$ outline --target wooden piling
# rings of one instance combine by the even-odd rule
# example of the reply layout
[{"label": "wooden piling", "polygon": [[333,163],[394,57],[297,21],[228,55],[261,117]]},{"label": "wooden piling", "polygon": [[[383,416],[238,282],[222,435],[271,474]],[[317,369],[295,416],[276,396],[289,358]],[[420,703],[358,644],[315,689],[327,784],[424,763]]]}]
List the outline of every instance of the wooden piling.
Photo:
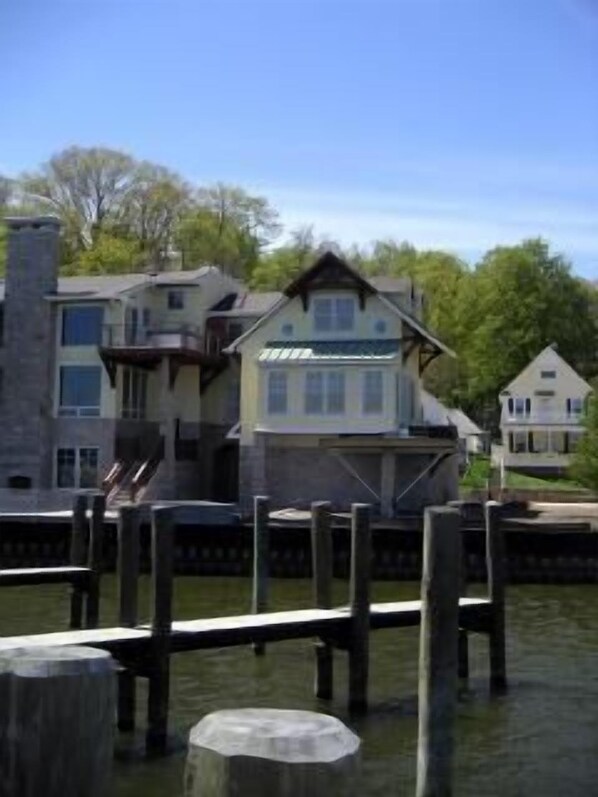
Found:
[{"label": "wooden piling", "polygon": [[[252,613],[262,613],[268,610],[269,574],[269,498],[264,496],[255,496],[254,501],[253,576],[252,593]],[[253,649],[256,655],[262,655],[266,652],[264,643],[253,643]]]},{"label": "wooden piling", "polygon": [[[73,508],[70,547],[70,565],[77,567],[82,567],[86,566],[87,525],[87,495],[80,494],[75,497]],[[83,624],[83,590],[79,584],[73,584],[71,588],[70,611],[70,629],[81,629]]]},{"label": "wooden piling", "polygon": [[460,519],[458,511],[448,507],[428,507],[424,516],[424,550],[421,589],[421,624],[420,635],[418,749],[416,797],[450,797],[452,793],[452,770],[457,693],[459,602],[461,556],[459,543]]},{"label": "wooden piling", "polygon": [[[138,623],[138,586],[140,547],[139,536],[139,508],[133,505],[120,507],[118,523],[118,559],[117,563],[119,596],[119,626],[124,627],[135,627]],[[118,728],[122,731],[133,731],[135,726],[136,694],[136,675],[131,669],[122,669],[118,675]]]},{"label": "wooden piling", "polygon": [[260,797],[265,794],[274,797],[354,797],[359,794],[360,740],[339,720],[328,715],[304,711],[246,708],[220,711],[205,716],[189,733],[189,747],[184,779],[186,797]]},{"label": "wooden piling", "polygon": [[370,604],[371,547],[370,508],[369,504],[352,504],[351,539],[350,609],[352,619],[349,646],[349,709],[354,712],[362,712],[367,710],[368,696]]},{"label": "wooden piling", "polygon": [[[330,502],[312,502],[311,527],[312,562],[314,592],[315,608],[326,609],[332,608],[333,554],[330,508]],[[319,640],[315,645],[315,660],[316,664],[314,690],[317,697],[321,699],[331,700],[333,696],[333,648],[328,640]]]},{"label": "wooden piling", "polygon": [[151,655],[149,681],[146,749],[149,754],[165,754],[167,746],[170,667],[170,637],[172,622],[174,545],[175,526],[174,521],[174,510],[169,507],[160,507],[152,510],[152,564],[151,587]]},{"label": "wooden piling", "polygon": [[88,628],[97,628],[99,623],[100,597],[100,583],[103,566],[104,528],[104,520],[106,501],[104,493],[98,493],[93,496],[92,501],[88,566],[92,571],[89,577],[89,584],[87,600],[87,609],[86,624]]},{"label": "wooden piling", "polygon": [[0,692],[2,699],[0,718],[0,794],[5,797],[104,797],[111,793],[111,774],[113,761],[114,711],[114,662],[109,653],[92,648],[51,646],[0,652]]},{"label": "wooden piling", "polygon": [[506,554],[504,530],[501,523],[502,504],[494,501],[488,501],[485,506],[486,544],[486,559],[488,578],[488,588],[489,598],[492,603],[492,613],[491,628],[489,638],[490,682],[491,690],[495,693],[503,693],[507,687],[506,664],[505,598],[506,570]]}]

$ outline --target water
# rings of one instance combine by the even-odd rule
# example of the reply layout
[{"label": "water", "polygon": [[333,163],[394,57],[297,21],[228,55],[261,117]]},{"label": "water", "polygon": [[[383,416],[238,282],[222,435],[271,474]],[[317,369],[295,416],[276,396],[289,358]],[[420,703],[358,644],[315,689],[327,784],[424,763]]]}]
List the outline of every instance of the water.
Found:
[{"label": "water", "polygon": [[[472,688],[460,698],[457,728],[456,795],[461,797],[556,797],[598,794],[598,615],[596,586],[513,586],[508,589],[508,657],[510,685],[508,696],[495,700],[488,695],[486,639],[472,638]],[[336,698],[330,705],[320,704],[312,695],[313,662],[310,642],[304,640],[270,644],[265,657],[257,659],[249,648],[179,654],[173,661],[171,724],[183,743],[189,727],[209,711],[234,706],[271,706],[330,711],[351,725],[363,740],[364,774],[360,793],[369,797],[414,794],[417,717],[416,689],[418,629],[376,632],[371,639],[371,710],[366,719],[352,724],[345,711],[346,681],[345,655],[336,653]],[[2,635],[62,629],[68,615],[68,599],[65,587],[2,589],[0,616]],[[181,619],[243,612],[249,605],[250,582],[244,579],[188,578],[176,579],[176,617]],[[114,797],[177,797],[182,794],[183,751],[168,758],[155,761],[122,761],[117,764]],[[282,609],[310,606],[310,584],[302,580],[278,580],[272,584],[272,607]],[[373,597],[378,600],[416,597],[418,584],[376,583]],[[114,622],[114,579],[104,579],[102,618],[107,625]],[[339,602],[346,599],[346,583],[335,583]],[[140,698],[140,712],[145,708],[144,696]]]}]

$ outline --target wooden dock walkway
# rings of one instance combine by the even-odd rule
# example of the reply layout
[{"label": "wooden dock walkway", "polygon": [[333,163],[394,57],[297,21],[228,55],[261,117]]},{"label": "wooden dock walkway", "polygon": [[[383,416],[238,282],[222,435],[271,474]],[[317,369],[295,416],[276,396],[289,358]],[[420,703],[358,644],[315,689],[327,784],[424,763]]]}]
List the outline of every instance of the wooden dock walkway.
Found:
[{"label": "wooden dock walkway", "polygon": [[[159,507],[152,510],[151,622],[147,625],[138,624],[139,535],[140,519],[137,507],[121,507],[118,528],[119,623],[113,628],[99,628],[99,587],[104,503],[100,497],[94,502],[88,556],[85,551],[87,516],[82,502],[78,500],[73,515],[72,565],[58,568],[0,571],[0,585],[66,583],[72,587],[70,630],[0,638],[0,653],[24,647],[84,645],[108,650],[119,663],[119,729],[132,730],[135,722],[136,678],[149,679],[146,744],[149,752],[162,753],[166,750],[169,697],[170,655],[184,652],[253,644],[256,653],[263,653],[266,644],[293,639],[315,640],[316,694],[322,698],[332,698],[333,660],[334,650],[347,652],[349,663],[349,708],[366,709],[370,632],[382,629],[397,629],[421,625],[421,600],[370,603],[370,561],[371,563],[369,508],[363,504],[354,506],[351,534],[351,571],[348,606],[332,607],[332,542],[330,514],[325,505],[314,505],[312,535],[315,608],[268,612],[268,534],[269,520],[267,499],[256,498],[254,533],[254,599],[251,614],[180,621],[173,618],[174,517],[172,508]],[[476,633],[488,634],[490,645],[491,685],[503,689],[506,683],[504,652],[504,547],[498,513],[489,510],[487,520],[488,598],[461,597],[459,604],[459,669],[462,676],[468,675],[467,634]],[[83,598],[87,602],[86,627],[81,629]],[[458,509],[446,509],[458,520]]]},{"label": "wooden dock walkway", "polygon": [[[256,642],[272,642],[321,636],[342,638],[348,634],[351,622],[351,614],[348,606],[335,609],[306,609],[199,619],[173,622],[169,636],[171,653],[246,645]],[[80,630],[0,638],[0,652],[26,647],[84,645],[108,650],[118,659],[121,655],[126,659],[133,647],[138,656],[148,655],[152,634],[149,624],[133,628],[119,627]],[[370,607],[370,630],[412,627],[420,625],[421,600],[374,604]],[[488,621],[492,607],[489,599],[475,598],[460,598],[460,626],[473,631]]]}]

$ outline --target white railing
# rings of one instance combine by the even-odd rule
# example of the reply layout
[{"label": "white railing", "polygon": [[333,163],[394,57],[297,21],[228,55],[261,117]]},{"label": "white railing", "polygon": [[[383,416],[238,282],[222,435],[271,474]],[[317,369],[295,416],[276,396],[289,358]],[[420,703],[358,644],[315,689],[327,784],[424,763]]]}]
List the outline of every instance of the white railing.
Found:
[{"label": "white railing", "polygon": [[503,414],[502,419],[502,424],[507,424],[520,425],[524,424],[551,425],[579,425],[583,416],[579,413],[555,412],[532,412],[528,413],[511,413]]},{"label": "white railing", "polygon": [[165,320],[154,322],[150,325],[124,324],[117,324],[103,325],[102,346],[110,348],[182,348],[200,350],[203,346],[199,327],[191,324],[175,323]]}]

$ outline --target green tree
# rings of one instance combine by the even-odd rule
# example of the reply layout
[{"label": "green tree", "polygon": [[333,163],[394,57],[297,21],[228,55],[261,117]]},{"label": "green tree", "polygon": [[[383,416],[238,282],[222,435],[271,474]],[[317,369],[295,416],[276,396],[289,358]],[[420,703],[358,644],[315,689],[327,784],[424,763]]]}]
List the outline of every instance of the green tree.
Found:
[{"label": "green tree", "polygon": [[248,279],[259,258],[261,251],[272,242],[279,233],[278,213],[264,197],[253,196],[240,188],[219,183],[213,186],[199,189],[194,199],[194,209],[184,216],[175,233],[175,241],[182,254],[184,268],[193,268],[205,261],[222,267],[232,275]]},{"label": "green tree", "polygon": [[589,287],[571,274],[570,265],[561,255],[552,253],[547,243],[540,239],[532,239],[515,246],[500,246],[488,252],[477,267],[472,279],[463,286],[462,307],[461,353],[466,363],[470,405],[497,407],[497,395],[541,350],[552,343],[556,343],[560,354],[588,378],[595,367],[598,336]]},{"label": "green tree", "polygon": [[573,455],[570,470],[572,478],[595,493],[598,493],[598,399],[593,395],[588,399],[586,412],[583,421],[585,433],[580,439]]},{"label": "green tree", "polygon": [[314,262],[318,253],[318,246],[312,227],[301,227],[291,233],[289,240],[283,245],[262,254],[251,275],[251,287],[255,290],[281,290],[297,276]]},{"label": "green tree", "polygon": [[144,253],[138,239],[112,235],[103,231],[95,240],[91,247],[80,250],[74,254],[73,258],[63,266],[62,271],[63,275],[94,275],[126,273],[141,270],[144,263]]},{"label": "green tree", "polygon": [[72,239],[73,249],[83,249],[92,245],[98,236],[109,226],[121,220],[123,202],[134,181],[137,165],[134,159],[126,153],[101,147],[83,148],[74,146],[52,156],[38,172],[24,175],[21,179],[21,186],[26,195],[42,209],[53,212],[60,216],[64,225],[64,234]]}]

